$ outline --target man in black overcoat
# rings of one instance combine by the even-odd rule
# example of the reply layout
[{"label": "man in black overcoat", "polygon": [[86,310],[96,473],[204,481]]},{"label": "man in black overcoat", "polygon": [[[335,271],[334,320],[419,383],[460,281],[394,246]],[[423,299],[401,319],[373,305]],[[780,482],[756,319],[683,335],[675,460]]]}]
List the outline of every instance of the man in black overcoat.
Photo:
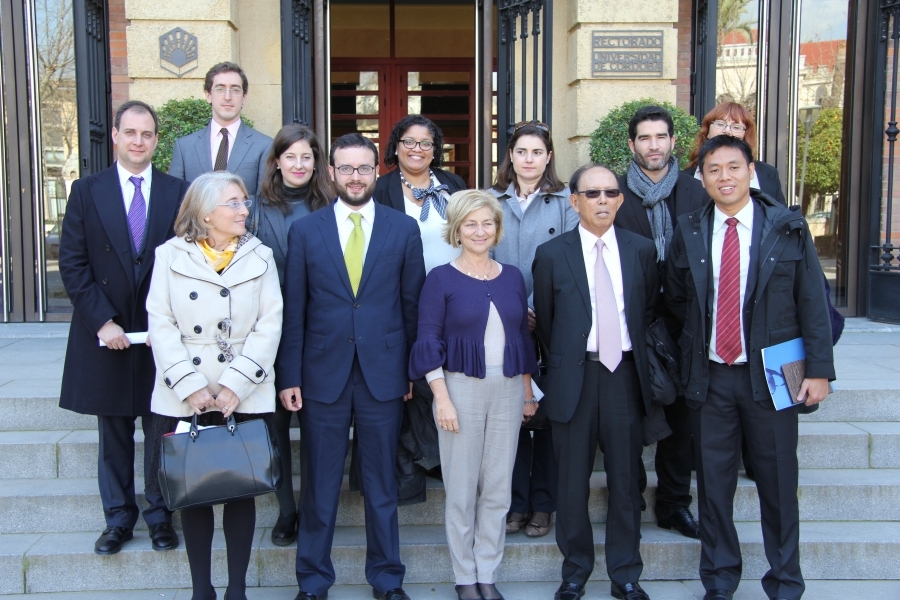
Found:
[{"label": "man in black overcoat", "polygon": [[[146,303],[156,248],[174,235],[173,223],[189,183],[159,171],[150,163],[158,141],[158,118],[151,107],[139,101],[128,101],[117,110],[111,137],[116,145],[117,162],[111,168],[74,182],[67,207],[59,248],[59,270],[73,309],[61,390],[60,407],[79,413],[97,415],[99,435],[98,480],[107,526],[95,544],[95,553],[103,555],[116,554],[132,536],[139,512],[134,489],[135,419],[140,416],[146,440],[150,438],[150,399],[156,371],[151,350],[146,344],[131,344],[125,334],[148,331]],[[143,512],[154,550],[168,550],[178,546],[178,538],[171,524],[171,515],[160,495],[145,494],[149,505]],[[148,471],[145,458],[144,480],[158,475]]]}]

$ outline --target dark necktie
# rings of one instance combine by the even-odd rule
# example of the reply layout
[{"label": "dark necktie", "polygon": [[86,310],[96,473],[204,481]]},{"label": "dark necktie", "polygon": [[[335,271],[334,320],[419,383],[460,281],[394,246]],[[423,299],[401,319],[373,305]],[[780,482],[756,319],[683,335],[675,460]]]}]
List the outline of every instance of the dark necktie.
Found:
[{"label": "dark necktie", "polygon": [[740,288],[740,247],[738,234],[736,228],[738,222],[737,218],[732,217],[725,220],[727,226],[722,251],[719,274],[716,325],[716,345],[715,352],[726,364],[731,365],[741,353]]},{"label": "dark necktie", "polygon": [[225,171],[227,166],[228,150],[228,131],[225,127],[221,129],[222,138],[216,158],[214,169],[214,171]]},{"label": "dark necktie", "polygon": [[144,178],[137,176],[128,177],[134,186],[134,194],[128,212],[128,220],[135,251],[139,252],[142,246],[146,220],[146,203],[142,191],[141,184]]}]

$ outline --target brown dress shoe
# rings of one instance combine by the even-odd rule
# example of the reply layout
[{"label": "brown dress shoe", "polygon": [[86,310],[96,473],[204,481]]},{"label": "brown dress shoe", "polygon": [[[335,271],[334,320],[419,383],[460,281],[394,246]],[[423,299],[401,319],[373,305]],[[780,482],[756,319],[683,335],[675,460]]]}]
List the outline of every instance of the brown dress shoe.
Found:
[{"label": "brown dress shoe", "polygon": [[525,526],[528,521],[528,514],[526,514],[515,512],[511,512],[507,514],[506,527],[506,533],[511,534],[519,532]]},{"label": "brown dress shoe", "polygon": [[550,528],[551,514],[546,512],[539,512],[537,511],[533,513],[525,530],[525,535],[529,537],[540,537],[544,536],[549,532]]}]

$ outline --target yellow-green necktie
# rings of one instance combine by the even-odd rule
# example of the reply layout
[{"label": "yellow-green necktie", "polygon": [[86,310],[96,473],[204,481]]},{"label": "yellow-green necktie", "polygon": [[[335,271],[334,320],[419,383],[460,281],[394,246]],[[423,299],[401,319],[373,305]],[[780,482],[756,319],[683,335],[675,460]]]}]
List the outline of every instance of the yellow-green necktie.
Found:
[{"label": "yellow-green necktie", "polygon": [[362,274],[363,262],[364,234],[361,225],[361,221],[362,215],[357,212],[349,214],[349,218],[353,221],[354,226],[346,246],[344,257],[354,297],[357,293]]}]

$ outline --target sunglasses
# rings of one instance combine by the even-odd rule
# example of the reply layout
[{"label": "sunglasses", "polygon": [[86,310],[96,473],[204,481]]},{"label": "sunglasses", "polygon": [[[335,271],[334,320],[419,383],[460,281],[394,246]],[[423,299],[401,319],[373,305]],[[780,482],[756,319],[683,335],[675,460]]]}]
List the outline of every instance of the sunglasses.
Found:
[{"label": "sunglasses", "polygon": [[533,126],[537,128],[547,132],[549,135],[550,130],[547,125],[539,121],[535,120],[529,121],[522,121],[515,124],[513,131],[514,132],[525,126]]},{"label": "sunglasses", "polygon": [[601,195],[605,195],[608,198],[613,199],[618,197],[620,193],[620,190],[616,188],[610,189],[591,189],[579,191],[574,191],[571,193],[578,195],[583,195],[589,199],[598,199]]}]

